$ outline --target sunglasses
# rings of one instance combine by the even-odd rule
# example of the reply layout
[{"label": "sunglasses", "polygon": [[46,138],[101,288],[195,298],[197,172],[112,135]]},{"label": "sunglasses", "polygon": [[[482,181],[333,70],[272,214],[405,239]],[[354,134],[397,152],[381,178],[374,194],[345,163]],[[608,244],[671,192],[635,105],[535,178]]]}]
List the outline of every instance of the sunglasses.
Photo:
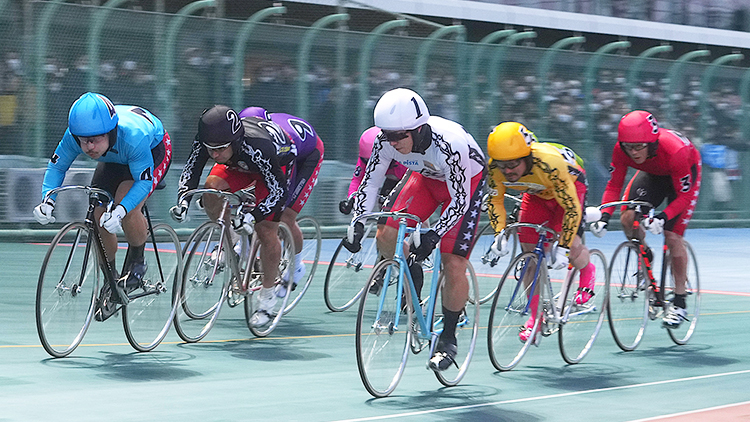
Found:
[{"label": "sunglasses", "polygon": [[521,163],[521,159],[515,159],[517,160],[499,161],[493,161],[493,166],[502,170],[509,169],[514,169],[520,165]]},{"label": "sunglasses", "polygon": [[230,146],[232,142],[231,141],[225,144],[213,146],[214,145],[209,145],[203,142],[203,146],[208,149],[206,150],[220,152],[224,150]]},{"label": "sunglasses", "polygon": [[401,140],[406,138],[408,136],[408,132],[406,131],[385,131],[384,129],[383,133],[385,137],[388,142],[397,142]]},{"label": "sunglasses", "polygon": [[648,146],[648,143],[620,143],[620,145],[623,150],[630,151],[638,151],[642,150]]}]

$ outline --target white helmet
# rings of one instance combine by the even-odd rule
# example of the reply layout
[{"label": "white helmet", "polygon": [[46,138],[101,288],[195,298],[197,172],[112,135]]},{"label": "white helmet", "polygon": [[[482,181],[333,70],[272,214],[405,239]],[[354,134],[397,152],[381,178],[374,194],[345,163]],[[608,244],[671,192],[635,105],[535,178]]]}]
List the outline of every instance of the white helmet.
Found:
[{"label": "white helmet", "polygon": [[385,93],[378,101],[374,110],[374,118],[375,126],[388,131],[411,130],[416,129],[425,124],[430,116],[428,109],[424,101],[419,94],[411,90],[404,88],[396,88]]}]

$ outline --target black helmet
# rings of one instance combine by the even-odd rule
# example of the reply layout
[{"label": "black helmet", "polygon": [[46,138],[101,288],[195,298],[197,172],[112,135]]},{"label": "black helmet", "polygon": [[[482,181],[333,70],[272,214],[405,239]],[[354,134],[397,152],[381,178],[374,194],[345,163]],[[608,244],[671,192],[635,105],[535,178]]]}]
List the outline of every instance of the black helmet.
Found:
[{"label": "black helmet", "polygon": [[244,136],[244,129],[239,116],[233,109],[223,105],[216,105],[211,108],[204,111],[200,118],[198,126],[198,140],[206,145],[213,146],[217,146],[228,145],[240,139]]}]

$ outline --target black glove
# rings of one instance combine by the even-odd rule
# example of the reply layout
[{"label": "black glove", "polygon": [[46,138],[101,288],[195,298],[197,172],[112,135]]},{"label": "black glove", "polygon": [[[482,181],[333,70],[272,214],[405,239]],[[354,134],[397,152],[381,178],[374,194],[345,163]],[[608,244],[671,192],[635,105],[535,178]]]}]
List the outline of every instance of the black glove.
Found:
[{"label": "black glove", "polygon": [[417,248],[412,251],[415,261],[420,262],[427,258],[432,252],[437,244],[440,240],[440,236],[433,230],[430,230],[425,233],[421,234],[420,239],[421,243]]},{"label": "black glove", "polygon": [[352,196],[353,197],[349,198],[343,200],[339,202],[339,210],[342,214],[347,215],[351,213],[353,207],[354,197]]},{"label": "black glove", "polygon": [[342,242],[343,246],[349,251],[353,253],[359,252],[361,249],[361,241],[364,236],[364,226],[362,222],[359,221],[354,224],[354,237],[351,243],[348,240],[348,236],[345,236]]}]

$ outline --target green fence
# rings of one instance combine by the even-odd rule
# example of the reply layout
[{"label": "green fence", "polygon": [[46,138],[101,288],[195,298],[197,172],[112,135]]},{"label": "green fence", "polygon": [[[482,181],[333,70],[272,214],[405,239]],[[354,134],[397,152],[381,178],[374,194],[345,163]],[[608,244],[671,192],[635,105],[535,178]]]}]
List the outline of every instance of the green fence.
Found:
[{"label": "green fence", "polygon": [[[69,105],[85,90],[101,91],[116,103],[144,106],[162,119],[174,142],[174,166],[169,175],[174,184],[189,150],[202,110],[220,102],[238,108],[254,105],[294,114],[311,121],[325,143],[327,161],[307,213],[315,214],[327,226],[348,220],[336,212],[335,203],[343,197],[356,156],[358,135],[372,124],[372,109],[380,94],[401,85],[414,88],[424,97],[431,113],[461,122],[483,146],[493,125],[509,120],[521,121],[543,139],[564,142],[584,157],[591,184],[591,202],[598,202],[608,177],[607,167],[620,116],[636,107],[652,111],[663,126],[679,130],[712,156],[704,168],[704,186],[694,224],[745,224],[750,208],[749,188],[745,174],[750,168],[747,152],[750,136],[750,80],[747,69],[731,66],[740,56],[715,57],[708,49],[671,58],[669,45],[633,52],[629,42],[620,41],[589,52],[584,37],[565,37],[546,50],[517,44],[536,35],[532,32],[499,31],[478,43],[465,41],[466,31],[462,25],[444,26],[374,11],[370,26],[351,22],[347,13],[332,14],[308,25],[281,24],[285,7],[268,8],[243,21],[216,18],[201,12],[214,7],[213,0],[195,1],[175,15],[122,9],[123,0],[111,0],[108,7],[83,6],[54,1],[32,3],[33,37],[19,28],[18,13],[0,13],[0,52],[22,56],[24,70],[17,75],[18,86],[0,91],[0,154],[37,158],[23,164],[42,168],[66,128]],[[6,167],[1,189],[12,200],[13,171]],[[6,207],[0,217],[4,223],[23,212]],[[169,189],[159,206],[162,212],[175,198]],[[25,192],[37,192],[39,186],[32,186]]]}]

